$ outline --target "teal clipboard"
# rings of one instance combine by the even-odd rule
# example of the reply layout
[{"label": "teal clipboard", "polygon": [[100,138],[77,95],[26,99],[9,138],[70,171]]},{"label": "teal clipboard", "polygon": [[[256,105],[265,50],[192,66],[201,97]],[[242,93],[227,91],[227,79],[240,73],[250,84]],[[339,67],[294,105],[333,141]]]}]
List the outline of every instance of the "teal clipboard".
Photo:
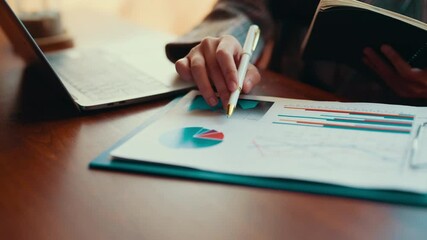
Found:
[{"label": "teal clipboard", "polygon": [[399,191],[379,190],[371,190],[347,187],[329,184],[325,184],[313,182],[288,179],[278,178],[257,177],[229,174],[199,170],[190,168],[145,162],[136,161],[112,160],[110,156],[110,152],[146,127],[173,106],[178,101],[174,100],[169,104],[158,114],[132,131],[90,162],[89,167],[92,169],[99,169],[156,175],[189,179],[229,184],[271,189],[292,191],[332,196],[360,199],[389,203],[406,205],[423,207],[427,207],[427,194],[418,194]]}]

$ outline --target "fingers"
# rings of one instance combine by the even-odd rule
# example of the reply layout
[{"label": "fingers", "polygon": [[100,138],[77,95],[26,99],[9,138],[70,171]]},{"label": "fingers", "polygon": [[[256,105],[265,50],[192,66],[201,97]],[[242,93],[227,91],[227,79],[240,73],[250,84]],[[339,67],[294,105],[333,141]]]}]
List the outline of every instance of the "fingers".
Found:
[{"label": "fingers", "polygon": [[188,58],[184,57],[176,62],[175,64],[175,68],[177,72],[183,80],[188,81],[193,81],[193,80],[190,67],[190,63]]},{"label": "fingers", "polygon": [[259,83],[261,81],[261,77],[259,72],[257,68],[253,65],[251,63],[248,67],[248,69],[244,82],[243,87],[242,89],[244,93],[249,93],[255,85]]},{"label": "fingers", "polygon": [[408,75],[408,74],[411,70],[411,66],[405,61],[401,58],[401,57],[393,48],[388,45],[382,45],[381,47],[381,51],[388,59],[393,65],[399,74],[404,77]]},{"label": "fingers", "polygon": [[213,90],[211,86],[206,67],[206,64],[204,56],[202,55],[200,51],[196,51],[193,53],[189,53],[191,54],[190,63],[191,74],[193,79],[196,80],[195,82],[198,88],[205,100],[210,106],[214,106],[217,105],[218,101],[214,91]]},{"label": "fingers", "polygon": [[412,98],[415,97],[420,97],[425,98],[425,92],[427,92],[427,86],[426,82],[427,76],[427,72],[419,69],[412,69],[390,46],[382,46],[381,50],[390,61],[392,65],[384,62],[377,53],[370,48],[364,49],[364,57],[363,59],[364,63],[380,76],[390,88],[394,90],[399,96]]},{"label": "fingers", "polygon": [[364,53],[364,57],[363,59],[364,63],[368,66],[382,78],[386,80],[389,79],[393,79],[395,74],[394,69],[383,61],[380,57],[373,49],[369,48],[365,48],[363,52]]},{"label": "fingers", "polygon": [[222,102],[227,103],[231,91],[237,90],[237,69],[235,59],[238,59],[242,50],[238,41],[233,36],[226,36],[219,38],[206,38],[202,40],[200,44],[193,48],[186,57],[177,61],[175,65],[176,70],[183,80],[194,81],[202,95],[208,104],[212,106],[216,105],[218,102],[213,86],[215,87]]},{"label": "fingers", "polygon": [[[204,38],[201,43],[194,47],[186,57],[177,61],[175,65],[176,70],[183,80],[190,81],[194,81],[205,100],[209,105],[214,106],[218,104],[218,99],[215,93],[215,88],[224,105],[228,102],[231,92],[238,88],[238,72],[237,67],[240,56],[242,52],[242,48],[239,42],[233,36],[224,36],[220,38]],[[254,86],[260,82],[261,78],[257,69],[254,65],[250,64],[244,81],[243,92],[248,93]]]},{"label": "fingers", "polygon": [[226,83],[220,68],[216,59],[216,54],[211,54],[216,52],[219,42],[212,39],[206,39],[201,42],[200,46],[203,52],[206,62],[206,68],[211,81],[215,87],[218,94],[224,106],[227,104],[230,94],[226,85]]},{"label": "fingers", "polygon": [[238,86],[237,66],[237,62],[235,60],[239,57],[242,50],[241,46],[235,38],[230,36],[224,36],[218,45],[216,52],[216,58],[226,82],[229,91],[231,92],[236,90]]},{"label": "fingers", "polygon": [[363,52],[364,54],[363,62],[383,79],[388,86],[400,95],[405,94],[405,93],[401,92],[404,90],[400,87],[401,83],[399,83],[399,82],[395,72],[393,68],[384,62],[380,57],[373,49],[369,48],[365,48]]}]

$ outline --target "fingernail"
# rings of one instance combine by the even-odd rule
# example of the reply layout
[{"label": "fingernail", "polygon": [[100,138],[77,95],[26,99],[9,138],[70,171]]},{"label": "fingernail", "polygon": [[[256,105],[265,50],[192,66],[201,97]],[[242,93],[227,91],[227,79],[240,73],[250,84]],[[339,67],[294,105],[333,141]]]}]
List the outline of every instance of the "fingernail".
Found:
[{"label": "fingernail", "polygon": [[248,79],[245,81],[246,89],[251,89],[252,87],[252,83],[251,79]]},{"label": "fingernail", "polygon": [[229,90],[233,91],[237,89],[238,87],[237,83],[233,81],[232,83],[231,81],[231,89]]},{"label": "fingernail", "polygon": [[382,45],[381,47],[381,51],[384,53],[389,52],[391,47],[387,45]]},{"label": "fingernail", "polygon": [[365,54],[369,54],[370,50],[371,49],[367,47],[363,49],[363,53]]},{"label": "fingernail", "polygon": [[[177,59],[176,63],[180,63],[184,61],[185,59],[186,58],[182,58],[178,60]],[[184,64],[183,62],[182,64]]]},{"label": "fingernail", "polygon": [[210,97],[208,101],[208,103],[212,106],[216,106],[218,102],[217,98],[215,97]]}]

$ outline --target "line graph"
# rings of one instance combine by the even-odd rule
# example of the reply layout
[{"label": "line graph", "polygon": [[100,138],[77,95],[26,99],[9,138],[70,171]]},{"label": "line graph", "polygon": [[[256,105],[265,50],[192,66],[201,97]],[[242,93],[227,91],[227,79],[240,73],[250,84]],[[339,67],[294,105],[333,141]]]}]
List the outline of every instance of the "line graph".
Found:
[{"label": "line graph", "polygon": [[384,141],[384,135],[380,134],[367,138],[367,133],[362,132],[351,136],[340,131],[331,132],[325,136],[325,132],[330,130],[319,128],[309,128],[305,131],[296,131],[294,127],[281,131],[277,131],[275,135],[266,136],[262,135],[255,136],[247,147],[249,152],[256,155],[261,159],[273,159],[277,161],[290,162],[312,169],[324,168],[333,169],[345,169],[353,171],[367,171],[378,172],[379,168],[382,171],[395,171],[404,167],[402,160],[407,154],[407,148],[410,138],[408,135],[398,135],[398,137]]}]

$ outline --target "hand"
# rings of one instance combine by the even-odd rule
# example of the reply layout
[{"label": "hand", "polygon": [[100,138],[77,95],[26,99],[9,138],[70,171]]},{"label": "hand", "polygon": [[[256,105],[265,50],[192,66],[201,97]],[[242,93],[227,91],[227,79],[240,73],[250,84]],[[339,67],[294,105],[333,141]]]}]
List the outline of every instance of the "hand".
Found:
[{"label": "hand", "polygon": [[409,98],[427,98],[427,69],[412,68],[407,62],[403,60],[397,52],[391,47],[387,45],[381,46],[381,51],[386,57],[390,61],[391,65],[384,62],[374,50],[370,48],[365,48],[363,52],[364,55],[363,62],[381,77],[389,87],[395,91],[399,96]]},{"label": "hand", "polygon": [[[232,36],[225,36],[217,38],[205,38],[196,46],[191,50],[187,56],[177,61],[175,64],[176,69],[181,78],[188,81],[194,81],[205,100],[209,105],[214,106],[218,104],[218,99],[214,89],[215,88],[224,106],[228,103],[231,92],[235,91],[238,87],[238,83],[237,68],[242,51],[240,43]],[[248,93],[254,86],[260,82],[261,78],[257,68],[250,63],[243,86],[243,92]]]}]

